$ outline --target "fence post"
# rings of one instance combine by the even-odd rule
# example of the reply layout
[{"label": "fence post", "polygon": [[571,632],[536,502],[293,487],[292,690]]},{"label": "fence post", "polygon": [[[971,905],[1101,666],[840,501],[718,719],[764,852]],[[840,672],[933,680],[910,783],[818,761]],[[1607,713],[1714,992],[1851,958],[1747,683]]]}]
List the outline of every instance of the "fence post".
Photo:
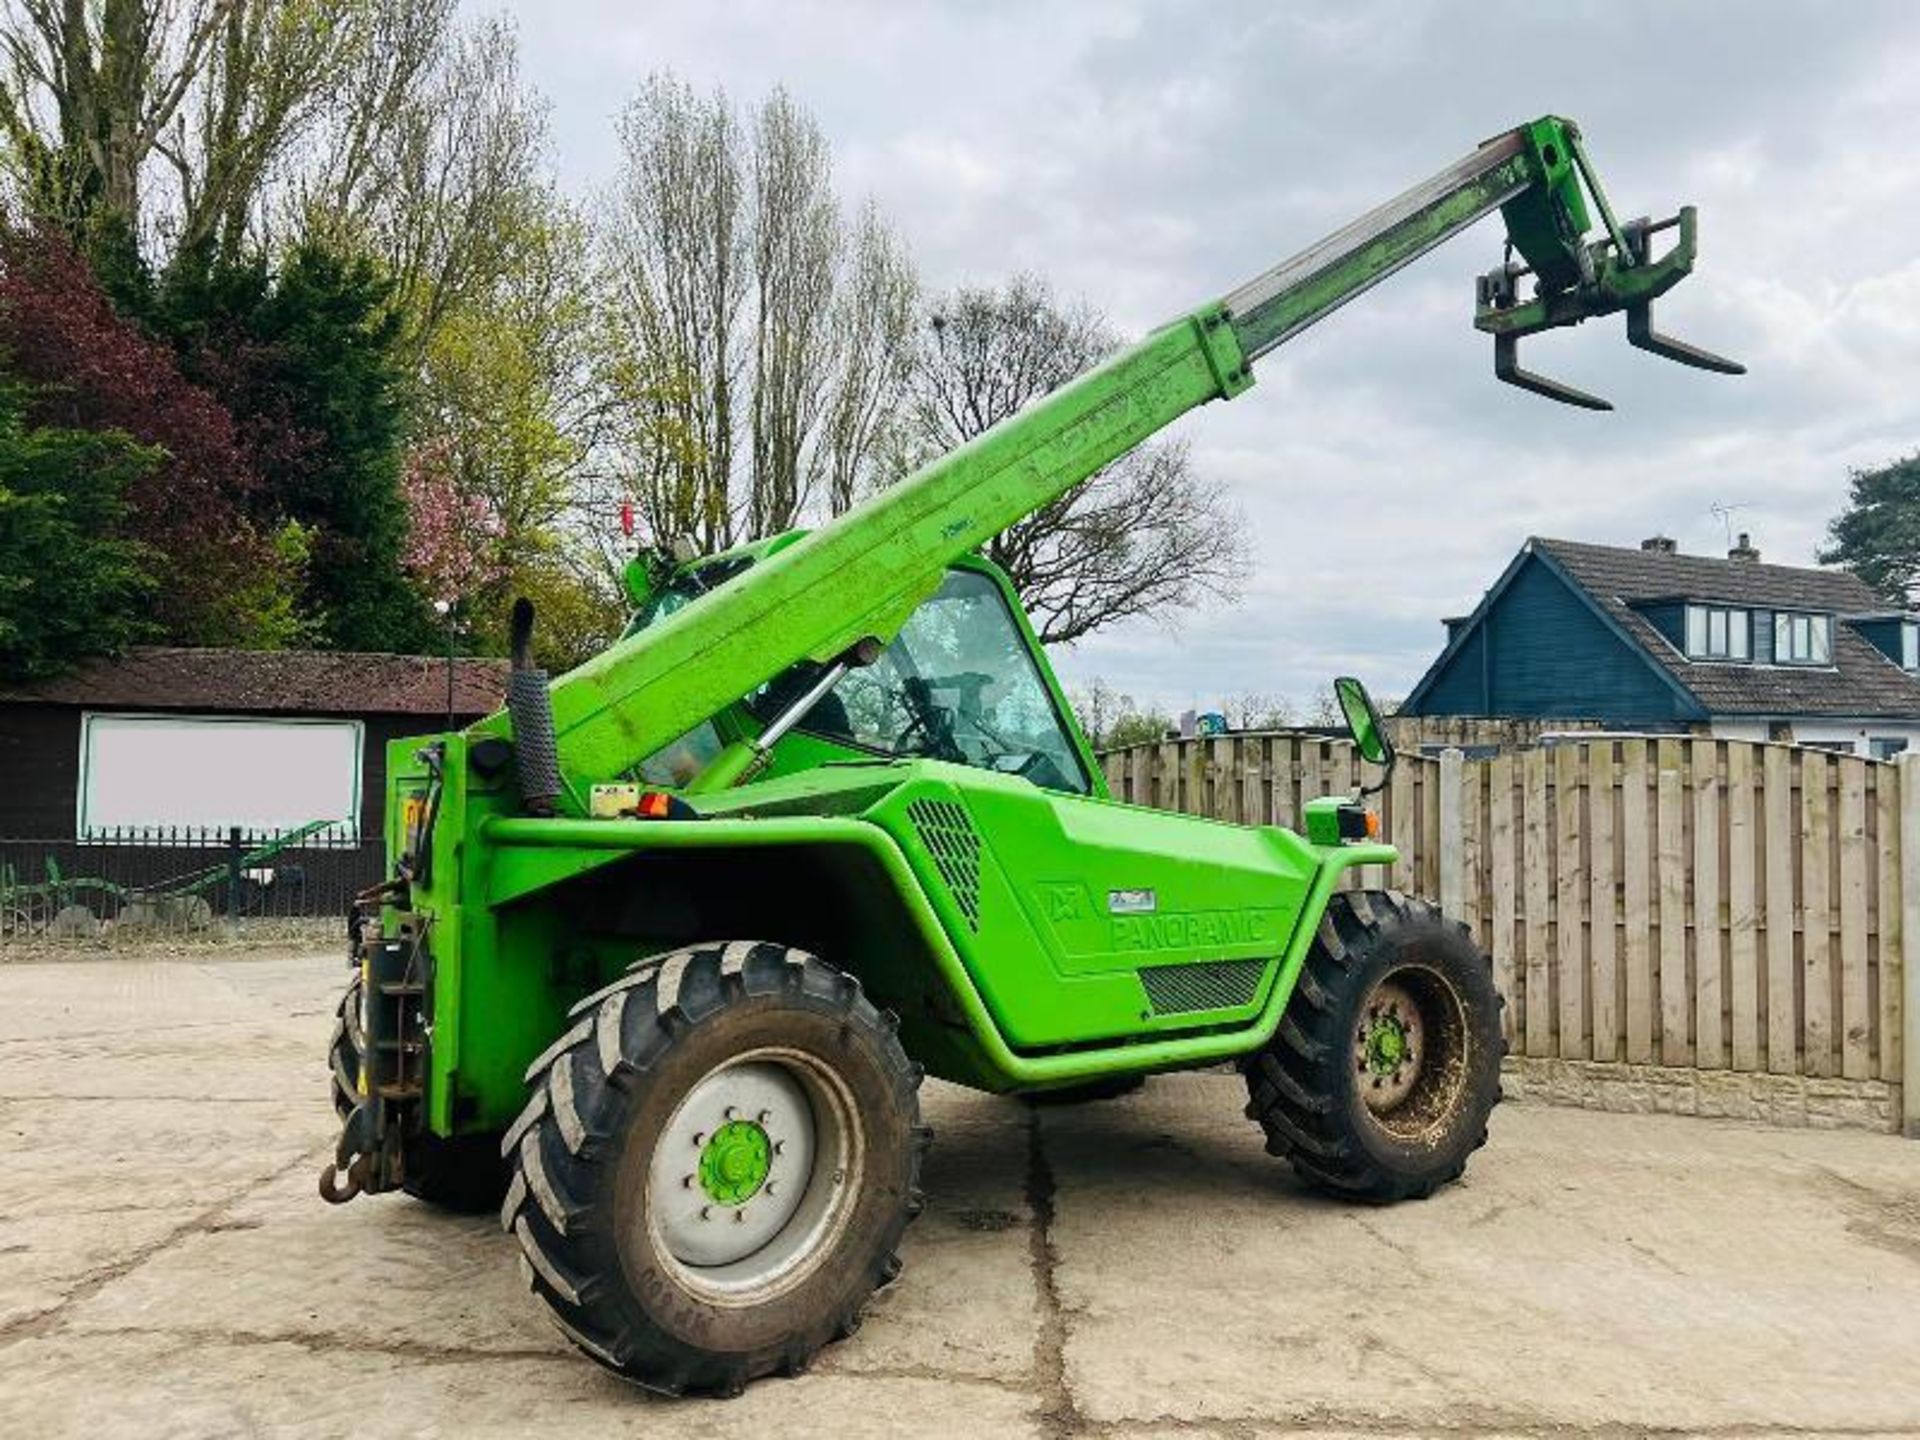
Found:
[{"label": "fence post", "polygon": [[1920,878],[1915,872],[1920,863],[1920,754],[1910,750],[1897,757],[1899,824],[1900,934],[1903,985],[1901,994],[1902,1066],[1902,1132],[1910,1138],[1920,1139],[1920,953]]},{"label": "fence post", "polygon": [[227,839],[227,903],[226,907],[229,935],[237,935],[240,903],[241,859],[241,828],[237,825],[229,828]]},{"label": "fence post", "polygon": [[1439,756],[1439,830],[1437,852],[1440,909],[1450,918],[1465,919],[1467,883],[1464,809],[1465,757],[1460,748],[1448,747]]}]

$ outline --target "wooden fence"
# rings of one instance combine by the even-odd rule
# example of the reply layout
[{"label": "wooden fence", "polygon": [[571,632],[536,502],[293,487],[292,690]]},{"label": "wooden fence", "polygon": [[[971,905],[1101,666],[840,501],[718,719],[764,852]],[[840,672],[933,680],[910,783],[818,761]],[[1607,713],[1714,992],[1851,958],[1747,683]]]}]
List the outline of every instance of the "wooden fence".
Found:
[{"label": "wooden fence", "polygon": [[[1920,755],[1889,764],[1790,746],[1680,737],[1603,739],[1505,752],[1485,760],[1404,755],[1380,803],[1384,832],[1402,851],[1391,873],[1355,877],[1427,895],[1467,923],[1493,958],[1515,1055],[1886,1082],[1920,1101],[1919,985],[1905,968],[1902,936],[1920,936]],[[1297,826],[1305,799],[1353,789],[1360,772],[1350,745],[1317,737],[1273,734],[1172,741],[1109,753],[1103,760],[1116,799],[1239,821]]]}]

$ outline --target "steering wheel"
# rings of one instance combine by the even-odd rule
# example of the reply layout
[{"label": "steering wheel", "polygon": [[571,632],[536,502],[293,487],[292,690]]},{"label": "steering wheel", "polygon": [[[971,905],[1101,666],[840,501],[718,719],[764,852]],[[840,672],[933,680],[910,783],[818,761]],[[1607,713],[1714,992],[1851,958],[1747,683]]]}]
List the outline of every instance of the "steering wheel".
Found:
[{"label": "steering wheel", "polygon": [[951,723],[944,708],[933,703],[931,691],[938,682],[918,676],[908,676],[901,685],[911,713],[908,728],[902,738],[903,743],[919,735],[924,741],[924,750],[933,758],[961,763],[966,763],[966,757],[953,736]]}]

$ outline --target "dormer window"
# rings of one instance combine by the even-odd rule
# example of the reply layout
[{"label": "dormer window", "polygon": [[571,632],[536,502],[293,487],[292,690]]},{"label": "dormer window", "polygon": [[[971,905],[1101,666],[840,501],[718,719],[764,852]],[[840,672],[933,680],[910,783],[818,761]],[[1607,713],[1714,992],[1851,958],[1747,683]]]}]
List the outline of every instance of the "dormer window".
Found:
[{"label": "dormer window", "polygon": [[1774,614],[1774,650],[1776,663],[1787,664],[1827,665],[1832,663],[1831,632],[1831,617],[1821,614],[1782,612]]},{"label": "dormer window", "polygon": [[1689,659],[1747,661],[1751,655],[1751,616],[1749,610],[1689,604],[1686,609],[1686,651]]}]

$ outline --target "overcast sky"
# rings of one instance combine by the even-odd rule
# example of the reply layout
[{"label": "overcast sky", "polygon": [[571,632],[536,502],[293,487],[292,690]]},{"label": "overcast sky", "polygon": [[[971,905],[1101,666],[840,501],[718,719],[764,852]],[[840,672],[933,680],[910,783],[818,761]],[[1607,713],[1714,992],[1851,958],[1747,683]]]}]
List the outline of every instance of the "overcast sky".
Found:
[{"label": "overcast sky", "polygon": [[833,145],[842,195],[874,194],[910,242],[929,286],[995,281],[1029,268],[1137,332],[1224,292],[1511,125],[1549,111],[1576,118],[1622,216],[1701,207],[1702,268],[1662,305],[1662,328],[1747,362],[1746,379],[1707,376],[1629,349],[1618,319],[1533,341],[1532,365],[1614,399],[1612,415],[1557,406],[1492,381],[1490,341],[1471,330],[1472,276],[1498,260],[1499,226],[1492,218],[1262,362],[1254,390],[1182,420],[1197,465],[1231,489],[1257,555],[1238,604],[1102,633],[1057,657],[1071,684],[1094,676],[1174,710],[1252,691],[1307,697],[1334,672],[1357,671],[1383,695],[1403,695],[1440,648],[1441,616],[1468,611],[1529,534],[1625,544],[1662,531],[1693,552],[1725,549],[1724,504],[1769,559],[1808,564],[1843,496],[1847,471],[1920,449],[1920,4],[1647,3],[1148,3],[1138,0],[814,4],[798,0],[515,0],[529,79],[551,99],[556,164],[568,189],[584,194],[608,181],[616,160],[614,117],[648,72],[665,69],[748,102],[781,83],[817,115]]}]

